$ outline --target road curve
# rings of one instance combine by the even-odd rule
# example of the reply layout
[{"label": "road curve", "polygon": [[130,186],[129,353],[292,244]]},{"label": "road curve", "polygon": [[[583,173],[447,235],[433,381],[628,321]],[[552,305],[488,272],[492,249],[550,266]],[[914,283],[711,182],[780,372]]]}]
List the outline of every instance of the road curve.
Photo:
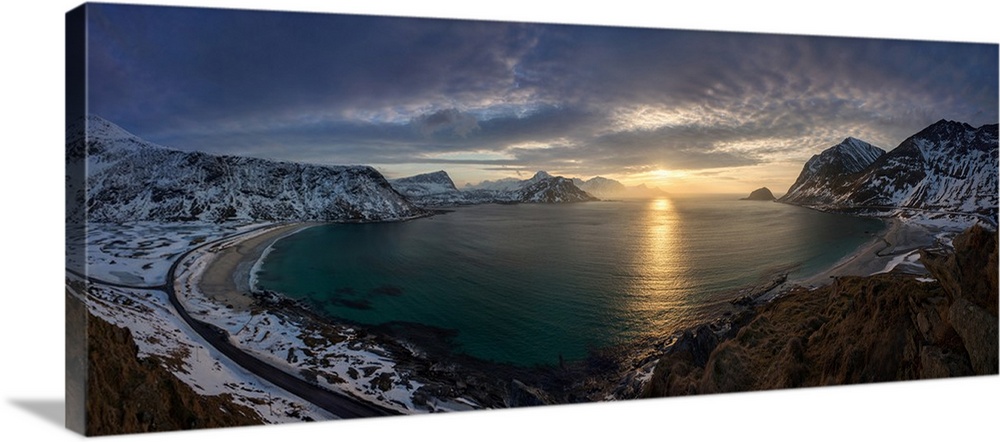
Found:
[{"label": "road curve", "polygon": [[332,391],[294,376],[267,363],[245,352],[230,342],[227,333],[220,328],[193,318],[186,310],[177,298],[175,289],[176,271],[182,261],[195,251],[230,239],[266,228],[274,227],[272,225],[258,228],[224,237],[208,243],[202,244],[183,253],[172,263],[167,273],[164,285],[143,287],[111,283],[86,276],[67,268],[73,274],[84,277],[89,281],[105,285],[130,288],[163,290],[179,316],[200,336],[211,346],[243,368],[257,376],[341,418],[349,418],[397,415],[401,413],[343,394]]}]

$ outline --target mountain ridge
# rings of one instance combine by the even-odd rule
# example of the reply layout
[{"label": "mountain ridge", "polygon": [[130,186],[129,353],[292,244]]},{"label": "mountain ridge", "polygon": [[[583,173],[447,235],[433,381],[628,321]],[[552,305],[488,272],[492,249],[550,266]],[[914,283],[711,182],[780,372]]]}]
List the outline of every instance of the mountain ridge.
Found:
[{"label": "mountain ridge", "polygon": [[[778,201],[822,210],[883,217],[944,216],[986,219],[996,226],[998,197],[997,163],[997,124],[984,125],[976,128],[966,123],[941,120],[909,137],[892,150],[876,157],[861,169],[857,167],[872,157],[864,152],[858,155],[845,154],[845,149],[864,149],[856,143],[846,147],[841,143],[826,150],[806,163],[798,179]],[[863,159],[852,163],[836,163],[848,157]]]},{"label": "mountain ridge", "polygon": [[852,175],[859,173],[886,153],[883,149],[849,136],[841,142],[811,157],[804,165],[796,180],[786,193],[778,201],[802,205],[828,204],[833,202],[831,194],[841,192],[843,188],[850,185]]},{"label": "mountain ridge", "polygon": [[74,178],[67,176],[67,221],[118,222],[149,221],[196,221],[219,222],[230,220],[257,221],[386,221],[407,219],[427,215],[426,211],[414,205],[390,186],[389,182],[371,166],[326,166],[174,150],[145,141],[101,117],[91,115],[67,128],[67,173],[86,169],[85,182],[82,188],[72,184]]},{"label": "mountain ridge", "polygon": [[[390,180],[395,189],[420,205],[429,206],[469,205],[495,203],[564,203],[596,201],[595,197],[577,187],[572,180],[559,176],[554,176],[544,171],[539,171],[527,180],[505,179],[489,182],[483,188],[466,186],[463,190],[457,189],[447,172],[439,171]],[[452,185],[441,185],[446,181]]]}]

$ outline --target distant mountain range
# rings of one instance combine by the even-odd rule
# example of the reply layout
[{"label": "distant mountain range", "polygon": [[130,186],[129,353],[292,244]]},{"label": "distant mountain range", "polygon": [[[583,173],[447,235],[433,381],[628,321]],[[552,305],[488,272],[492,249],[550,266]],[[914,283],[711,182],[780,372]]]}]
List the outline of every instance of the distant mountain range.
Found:
[{"label": "distant mountain range", "polygon": [[476,186],[468,186],[462,190],[458,190],[446,172],[438,171],[394,180],[390,181],[395,189],[419,205],[428,206],[465,205],[491,203],[564,203],[594,201],[598,199],[573,184],[573,180],[539,171],[532,177],[526,180],[506,179],[495,181],[486,181]]},{"label": "distant mountain range", "polygon": [[647,187],[645,183],[635,186],[626,186],[615,180],[597,176],[585,181],[578,178],[573,178],[574,183],[583,190],[601,199],[653,198],[667,196],[667,192],[655,187]]},{"label": "distant mountain range", "polygon": [[67,128],[66,150],[67,190],[66,221],[75,224],[86,219],[91,222],[182,221],[220,222],[229,220],[252,221],[351,221],[362,222],[404,220],[428,214],[427,206],[491,203],[559,203],[598,200],[574,185],[572,180],[540,172],[530,179],[513,183],[507,189],[459,191],[446,172],[442,171],[388,181],[374,168],[367,166],[325,166],[174,150],[148,142],[97,116],[88,116]]},{"label": "distant mountain range", "polygon": [[636,186],[626,186],[615,180],[598,176],[585,181],[579,178],[566,178],[552,175],[544,171],[539,171],[529,179],[507,178],[483,181],[477,184],[468,184],[459,190],[444,170],[392,180],[392,185],[399,191],[415,202],[425,206],[439,206],[488,203],[541,202],[578,202],[602,199],[647,198],[666,196],[666,193],[658,188],[650,188],[644,184]]},{"label": "distant mountain range", "polygon": [[[67,194],[66,223],[77,223],[84,219],[96,222],[171,221],[272,221],[295,220],[334,221],[384,221],[408,219],[428,214],[426,207],[491,203],[563,203],[665,195],[661,190],[644,186],[628,187],[612,179],[597,177],[586,180],[554,176],[542,171],[525,180],[507,178],[458,189],[444,170],[389,181],[370,166],[324,166],[173,150],[147,142],[100,117],[89,116],[66,129]],[[973,128],[967,124],[942,120],[915,134],[889,152],[851,137],[808,160],[790,190],[777,201],[823,210],[873,216],[953,216],[982,218],[996,225],[998,210],[998,124]]]},{"label": "distant mountain range", "polygon": [[998,124],[986,125],[976,128],[964,123],[941,120],[905,140],[894,149],[888,152],[859,140],[849,138],[813,157],[806,163],[797,180],[778,201],[824,210],[883,217],[898,216],[963,216],[989,220],[996,226],[998,209]]}]

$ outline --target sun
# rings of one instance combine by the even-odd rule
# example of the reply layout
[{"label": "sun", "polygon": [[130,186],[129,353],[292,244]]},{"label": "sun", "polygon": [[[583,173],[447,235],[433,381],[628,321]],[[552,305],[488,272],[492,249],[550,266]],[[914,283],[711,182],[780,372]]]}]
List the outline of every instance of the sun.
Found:
[{"label": "sun", "polygon": [[679,176],[679,174],[675,171],[664,169],[657,169],[650,172],[650,175],[655,178],[663,180]]}]

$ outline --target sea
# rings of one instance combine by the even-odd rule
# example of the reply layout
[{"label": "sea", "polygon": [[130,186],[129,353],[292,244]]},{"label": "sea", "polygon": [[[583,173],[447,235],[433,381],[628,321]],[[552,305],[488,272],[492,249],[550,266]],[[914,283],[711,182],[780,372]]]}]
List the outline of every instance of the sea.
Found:
[{"label": "sea", "polygon": [[740,200],[736,194],[566,204],[481,205],[460,207],[434,216],[402,222],[318,225],[277,241],[265,257],[256,276],[257,288],[279,292],[293,299],[302,299],[332,320],[367,326],[391,326],[401,333],[421,327],[445,331],[441,339],[454,354],[523,367],[547,366],[583,360],[596,351],[629,345],[670,334],[725,314],[739,291],[785,273],[793,280],[826,270],[886,228],[881,220],[826,213],[781,203]]}]

